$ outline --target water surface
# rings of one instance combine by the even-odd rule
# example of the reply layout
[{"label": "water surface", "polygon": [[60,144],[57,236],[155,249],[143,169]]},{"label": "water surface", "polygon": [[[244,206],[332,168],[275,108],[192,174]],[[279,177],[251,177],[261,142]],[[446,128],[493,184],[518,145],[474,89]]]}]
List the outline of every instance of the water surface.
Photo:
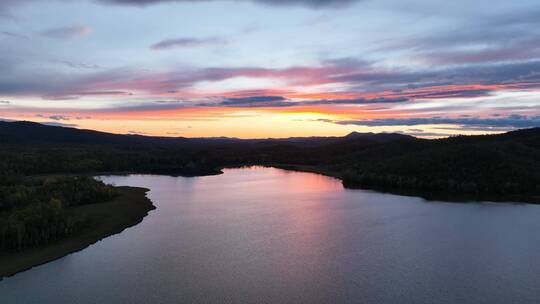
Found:
[{"label": "water surface", "polygon": [[142,223],[74,254],[0,281],[0,303],[319,303],[540,303],[540,207],[533,205],[479,203],[472,204],[429,202],[422,199],[360,190],[345,190],[338,180],[314,174],[266,168],[228,169],[224,175],[194,178],[142,175],[101,177],[105,182],[150,188],[149,197],[157,207]]}]

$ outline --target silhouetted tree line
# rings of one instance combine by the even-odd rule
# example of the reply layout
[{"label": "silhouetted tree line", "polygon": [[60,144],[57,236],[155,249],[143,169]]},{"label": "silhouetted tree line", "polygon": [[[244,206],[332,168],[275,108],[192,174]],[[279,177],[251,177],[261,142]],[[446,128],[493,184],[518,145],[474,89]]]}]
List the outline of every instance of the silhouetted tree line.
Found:
[{"label": "silhouetted tree line", "polygon": [[[215,174],[223,167],[253,165],[276,165],[306,166],[342,177],[345,186],[354,187],[438,191],[460,194],[540,194],[540,128],[525,129],[498,135],[478,136],[460,136],[436,140],[427,140],[396,134],[355,134],[340,138],[315,138],[280,140],[183,139],[131,137],[94,132],[85,133],[79,130],[46,127],[47,134],[30,144],[25,144],[25,137],[19,137],[0,147],[0,174],[9,175],[59,174],[68,173],[125,172],[194,176]],[[48,143],[47,138],[65,139],[69,130],[69,143]],[[35,134],[36,130],[43,127],[31,125],[32,129],[26,134]],[[10,129],[9,135],[16,134]]]},{"label": "silhouetted tree line", "polygon": [[10,146],[0,150],[0,172],[15,175],[25,175],[59,173],[129,172],[145,173],[193,175],[200,175],[216,173],[217,162],[213,161],[213,156],[204,151],[187,151],[182,149],[154,147],[150,146],[125,146],[89,145],[81,146],[66,145],[61,148],[45,145],[38,146]]},{"label": "silhouetted tree line", "polygon": [[436,145],[425,147],[416,151],[405,153],[399,153],[396,146],[395,155],[388,155],[388,151],[379,151],[378,157],[366,157],[359,153],[359,160],[352,163],[351,167],[345,170],[343,177],[344,184],[349,187],[412,189],[479,195],[488,194],[516,195],[533,194],[540,194],[540,149],[521,143],[510,142],[488,143],[461,143],[450,145]]},{"label": "silhouetted tree line", "polygon": [[115,197],[117,193],[115,188],[88,177],[58,177],[34,178],[11,176],[0,176],[0,248],[7,250],[17,250],[42,245],[70,234],[83,226],[87,221],[83,218],[73,215],[69,211],[69,207],[93,203],[105,202]]}]

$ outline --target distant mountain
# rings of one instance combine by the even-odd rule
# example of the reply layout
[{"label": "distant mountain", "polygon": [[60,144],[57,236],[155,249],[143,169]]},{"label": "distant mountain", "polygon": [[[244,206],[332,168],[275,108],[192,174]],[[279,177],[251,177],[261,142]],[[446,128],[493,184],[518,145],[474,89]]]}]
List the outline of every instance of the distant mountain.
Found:
[{"label": "distant mountain", "polygon": [[394,140],[412,137],[406,135],[391,133],[382,133],[378,134],[370,133],[359,133],[355,132],[343,137],[300,137],[282,138],[252,139],[243,139],[223,137],[201,138],[169,137],[148,136],[140,135],[127,135],[115,134],[90,130],[78,129],[69,127],[53,126],[33,122],[23,121],[18,121],[12,122],[0,121],[0,143],[8,144],[116,144],[120,145],[127,144],[162,144],[166,145],[196,143],[198,144],[235,143],[262,144],[298,144],[317,145],[328,144],[345,140],[356,139],[360,139],[381,142],[386,142]]},{"label": "distant mountain", "polygon": [[177,138],[114,134],[95,131],[45,125],[29,122],[0,122],[0,174],[17,175],[108,172],[128,172],[193,176],[218,174],[223,167],[258,165],[278,166],[318,172],[342,178],[345,186],[380,189],[392,191],[442,192],[451,195],[459,194],[477,198],[526,200],[540,203],[540,128],[524,129],[496,135],[470,136],[459,136],[431,140],[393,133],[351,133],[343,137],[298,137],[277,139],[195,138]]},{"label": "distant mountain", "polygon": [[22,121],[18,122],[0,122],[0,143],[21,144],[52,144],[56,143],[77,144],[131,144],[145,142],[146,138],[139,136],[118,135],[90,130],[82,130],[73,128],[54,126],[50,126],[32,122]]},{"label": "distant mountain", "polygon": [[409,139],[413,138],[412,136],[403,134],[395,133],[374,133],[370,132],[368,133],[352,132],[350,133],[343,138],[348,139],[365,139],[374,141],[379,142],[388,142],[398,140]]},{"label": "distant mountain", "polygon": [[342,168],[344,184],[349,187],[408,190],[420,190],[430,192],[443,192],[447,194],[464,194],[496,200],[513,199],[522,200],[525,195],[535,194],[525,200],[540,203],[540,128],[532,128],[494,135],[470,136],[458,136],[434,140],[395,141],[361,150],[359,149],[349,155]]},{"label": "distant mountain", "polygon": [[167,137],[136,135],[127,135],[102,132],[98,131],[59,126],[52,126],[33,122],[23,121],[8,122],[4,121],[0,121],[0,143],[23,144],[115,144],[119,145],[128,144],[163,144],[167,145],[191,142],[233,142],[239,139],[222,137],[210,138],[189,138],[181,137]]}]

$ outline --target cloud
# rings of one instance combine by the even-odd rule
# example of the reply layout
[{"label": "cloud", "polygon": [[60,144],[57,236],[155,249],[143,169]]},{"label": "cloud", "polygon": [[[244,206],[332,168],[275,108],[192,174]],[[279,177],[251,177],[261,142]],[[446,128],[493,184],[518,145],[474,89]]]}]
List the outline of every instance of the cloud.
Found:
[{"label": "cloud", "polygon": [[0,105],[9,105],[10,103],[10,101],[2,100],[0,100]]},{"label": "cloud", "polygon": [[65,115],[60,114],[48,115],[41,114],[37,114],[34,116],[41,118],[45,118],[57,121],[65,121],[74,119],[77,120],[90,119],[93,117],[89,116],[78,116],[72,117]]},{"label": "cloud", "polygon": [[398,97],[392,98],[388,97],[378,97],[376,98],[364,98],[342,99],[330,99],[312,100],[301,102],[301,104],[306,105],[322,105],[329,104],[327,105],[336,104],[366,104],[389,103],[398,103],[407,102],[411,99],[404,97]]},{"label": "cloud", "polygon": [[87,69],[91,70],[102,69],[103,67],[99,65],[95,64],[82,63],[78,63],[66,60],[51,60],[51,62],[52,62],[64,65],[64,66],[69,67],[75,69]]},{"label": "cloud", "polygon": [[540,57],[540,47],[537,45],[528,46],[523,43],[518,44],[520,45],[499,47],[491,47],[479,50],[471,51],[436,52],[426,56],[428,61],[435,64],[463,64],[472,63],[495,62],[499,62],[520,60]]},{"label": "cloud", "polygon": [[130,135],[147,135],[149,134],[141,131],[137,131],[131,130],[130,132],[129,130],[127,134]]},{"label": "cloud", "polygon": [[61,39],[70,39],[85,36],[91,32],[91,28],[86,26],[74,25],[76,26],[71,26],[55,28],[50,29],[46,30],[41,33],[44,36],[52,38]]},{"label": "cloud", "polygon": [[151,49],[156,50],[165,50],[175,48],[186,48],[207,47],[212,46],[223,45],[227,43],[225,39],[213,37],[214,38],[180,38],[164,40],[156,43],[151,46]]},{"label": "cloud", "polygon": [[222,106],[237,107],[273,107],[290,106],[292,102],[288,102],[286,98],[281,96],[254,96],[250,97],[226,98],[221,102],[216,105]]},{"label": "cloud", "polygon": [[[97,112],[116,113],[132,113],[139,112],[176,110],[199,107],[243,108],[276,108],[320,105],[337,104],[345,105],[350,104],[370,104],[380,102],[386,103],[391,101],[384,99],[347,99],[333,100],[329,99],[319,100],[314,100],[294,101],[282,96],[260,95],[262,96],[238,97],[208,97],[209,101],[202,102],[195,100],[157,100],[150,102],[143,102],[135,104],[129,102],[108,108],[98,110]],[[399,98],[391,102],[406,102],[408,99]]]},{"label": "cloud", "polygon": [[403,132],[395,132],[397,133],[404,134],[416,137],[448,137],[454,135],[454,134],[447,133],[431,132],[415,132],[405,131]]},{"label": "cloud", "polygon": [[470,131],[489,131],[504,132],[509,130],[509,128],[504,126],[492,126],[472,125],[468,126],[460,125],[462,126],[454,127],[437,127],[433,129],[442,130],[448,130],[465,132]]},{"label": "cloud", "polygon": [[[464,66],[420,69],[413,71],[401,69],[378,69],[374,67],[361,69],[354,69],[350,72],[337,75],[330,75],[329,79],[336,83],[347,83],[356,86],[358,90],[383,91],[395,91],[396,95],[413,98],[437,98],[441,98],[464,97],[475,97],[488,95],[493,91],[508,89],[540,88],[540,61],[533,60],[521,62],[470,65]],[[418,90],[422,88],[432,90]],[[506,88],[501,87],[502,83]]]},{"label": "cloud", "polygon": [[533,116],[511,115],[512,116],[493,118],[445,118],[441,117],[425,118],[390,118],[367,120],[357,120],[331,121],[334,123],[344,125],[354,125],[374,127],[375,126],[411,126],[422,125],[445,124],[469,126],[495,127],[518,128],[523,128],[540,127],[540,116]]},{"label": "cloud", "polygon": [[[313,8],[342,8],[363,0],[234,0],[237,1],[241,1],[259,3],[270,5],[283,6],[288,6],[292,5],[303,6]],[[218,1],[216,0],[97,0],[104,3],[118,4],[123,5],[130,5],[143,6],[156,4],[163,3],[198,3],[203,2]]]},{"label": "cloud", "polygon": [[509,5],[504,9],[504,13],[499,10],[491,13],[487,10],[477,13],[471,18],[460,18],[447,30],[433,31],[402,39],[395,39],[383,44],[379,51],[407,51],[409,57],[422,61],[428,64],[462,65],[464,64],[504,62],[538,59],[540,58],[539,19],[540,10],[538,6],[513,6]]},{"label": "cloud", "polygon": [[47,94],[42,96],[43,99],[50,100],[74,100],[86,96],[130,96],[134,94],[130,92],[120,91],[90,91],[72,92],[66,91],[68,92],[55,93]]},{"label": "cloud", "polygon": [[303,106],[326,105],[346,105],[365,104],[388,103],[397,103],[410,101],[409,99],[400,97],[396,98],[378,98],[368,99],[364,98],[344,99],[330,99],[310,100],[294,101],[282,96],[270,96],[264,95],[262,96],[254,96],[230,98],[226,98],[216,103],[202,103],[197,105],[202,106],[236,107],[286,107]]},{"label": "cloud", "polygon": [[[313,9],[334,9],[345,8],[359,2],[367,1],[365,0],[91,0],[96,3],[145,7],[146,6],[168,3],[196,3],[228,1],[241,2],[248,2],[274,6],[280,6],[284,7],[289,6],[296,6],[305,7]],[[41,0],[0,0],[0,18],[14,18],[11,13],[11,8],[30,3],[46,3],[49,1]],[[66,2],[77,2],[74,0],[63,0]],[[63,36],[61,33],[57,35]]]},{"label": "cloud", "polygon": [[39,123],[50,126],[65,127],[78,127],[78,125],[76,124],[71,124],[56,122],[39,122]]},{"label": "cloud", "polygon": [[420,99],[439,99],[462,98],[467,98],[482,97],[491,95],[497,89],[493,88],[484,88],[480,89],[476,88],[467,88],[465,84],[462,86],[435,86],[426,90],[414,90],[404,91],[403,94],[408,94],[411,98]]},{"label": "cloud", "polygon": [[27,36],[20,34],[7,31],[0,31],[0,35],[1,35],[13,38],[22,39],[30,39]]},{"label": "cloud", "polygon": [[[324,105],[352,105],[386,103],[400,103],[410,101],[410,99],[401,97],[393,98],[388,98],[382,97],[369,99],[365,98],[339,99],[326,99],[314,100],[292,101],[280,96],[254,96],[256,97],[237,98],[229,99],[217,104],[220,106],[228,106],[273,107],[309,106]],[[271,98],[275,98],[274,100],[270,100]]]},{"label": "cloud", "polygon": [[45,118],[46,118],[57,121],[68,120],[70,120],[70,117],[63,115],[49,115],[51,116],[40,114],[36,114],[36,117]]},{"label": "cloud", "polygon": [[[120,91],[137,91],[152,94],[162,94],[192,87],[201,82],[209,82],[220,81],[239,77],[262,78],[276,78],[304,85],[321,83],[331,81],[324,78],[331,74],[333,69],[337,73],[341,68],[330,67],[326,68],[295,67],[284,69],[276,69],[245,67],[237,68],[214,68],[192,69],[181,69],[163,72],[152,72],[136,69],[115,69],[80,75],[53,73],[27,73],[18,78],[11,75],[9,77],[0,75],[0,95],[8,96],[13,95],[67,96],[76,95],[72,92],[85,92],[94,90],[115,92]],[[50,79],[50,81],[43,81],[43,79]]]},{"label": "cloud", "polygon": [[[531,37],[524,36],[519,39],[509,38],[505,41],[493,42],[481,48],[475,48],[467,50],[458,50],[450,48],[449,50],[440,50],[423,52],[420,56],[426,61],[433,64],[446,64],[444,65],[477,63],[500,62],[523,60],[528,60],[540,58],[540,40],[537,36]],[[467,42],[462,42],[460,46],[467,45]],[[482,40],[475,42],[478,44]]]},{"label": "cloud", "polygon": [[125,103],[114,106],[93,111],[91,112],[100,113],[126,113],[143,112],[159,110],[177,110],[187,108],[194,105],[192,103],[181,101],[153,101],[155,102],[133,103]]},{"label": "cloud", "polygon": [[[348,60],[346,64],[338,62],[319,66],[296,66],[285,68],[239,67],[229,68],[184,68],[155,72],[146,70],[129,68],[92,71],[78,74],[54,72],[39,70],[0,76],[0,96],[40,96],[46,99],[74,99],[86,96],[129,96],[137,94],[138,98],[190,98],[181,92],[192,91],[198,84],[217,82],[237,78],[265,79],[276,80],[283,84],[279,88],[271,87],[242,93],[238,98],[250,98],[250,106],[263,105],[253,96],[283,96],[286,100],[265,100],[267,107],[272,103],[279,107],[297,105],[399,103],[423,99],[427,100],[436,99],[467,98],[489,96],[498,91],[525,91],[540,90],[540,61],[516,62],[512,63],[472,65],[438,69],[419,69],[412,71],[397,68],[393,69],[382,68],[364,63],[355,64]],[[293,88],[315,88],[328,85],[341,88],[331,99],[313,99],[298,97]],[[230,106],[243,101],[233,99],[229,100]],[[270,95],[256,95],[258,92],[269,92]]]},{"label": "cloud", "polygon": [[70,118],[66,116],[62,115],[51,115],[53,116],[49,116],[49,119],[58,121],[63,120],[70,120]]},{"label": "cloud", "polygon": [[10,14],[9,9],[13,6],[22,4],[27,2],[31,2],[31,0],[1,0],[0,3],[0,18],[12,18],[12,16]]},{"label": "cloud", "polygon": [[397,98],[391,101],[383,98],[369,99],[360,98],[358,99],[344,99],[334,100],[330,99],[318,100],[313,100],[293,101],[283,96],[259,95],[261,96],[237,97],[209,97],[211,101],[205,102],[190,100],[158,100],[151,102],[147,102],[136,104],[128,104],[120,105],[114,108],[104,109],[107,112],[140,112],[166,110],[174,110],[197,107],[218,107],[241,108],[276,108],[320,105],[339,104],[343,105],[352,104],[371,104],[381,102],[387,103],[390,102],[405,102],[409,99]]}]

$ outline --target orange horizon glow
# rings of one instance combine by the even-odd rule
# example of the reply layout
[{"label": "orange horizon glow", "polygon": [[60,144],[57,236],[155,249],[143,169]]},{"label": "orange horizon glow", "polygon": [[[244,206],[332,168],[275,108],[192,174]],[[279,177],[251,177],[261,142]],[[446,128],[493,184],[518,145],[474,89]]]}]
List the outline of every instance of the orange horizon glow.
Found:
[{"label": "orange horizon glow", "polygon": [[[405,118],[429,118],[435,116],[448,116],[444,107],[440,108],[441,100],[446,104],[459,103],[461,92],[477,92],[489,91],[513,94],[514,90],[521,94],[538,92],[535,87],[528,88],[526,83],[514,83],[512,84],[482,84],[450,85],[402,90],[398,92],[388,91],[369,93],[330,92],[299,93],[295,90],[279,89],[234,91],[221,93],[222,98],[241,98],[255,96],[282,96],[288,100],[287,106],[250,106],[188,105],[173,102],[157,103],[141,103],[143,107],[119,107],[87,109],[65,107],[43,108],[32,106],[6,107],[0,113],[3,119],[24,120],[51,123],[44,118],[55,118],[55,124],[120,134],[134,134],[177,137],[218,137],[222,136],[241,138],[276,138],[318,136],[342,136],[354,131],[363,132],[400,132],[416,134],[421,137],[433,138],[464,134],[491,134],[505,131],[495,128],[461,131],[452,125],[446,127],[423,125],[421,127],[392,125],[384,126],[365,126],[333,122]],[[332,103],[333,100],[367,100],[379,98],[403,98],[412,98],[409,102],[369,103]],[[477,118],[488,117],[500,113],[487,108],[480,111],[472,108],[461,113],[473,112]],[[538,112],[532,109],[528,112],[521,110],[517,113],[534,115]],[[431,98],[415,100],[415,96],[425,96]],[[453,111],[453,117],[459,117],[460,111]],[[474,97],[467,98],[467,103],[471,104]],[[309,104],[319,100],[321,104]],[[160,108],[164,105],[172,108]]]}]

